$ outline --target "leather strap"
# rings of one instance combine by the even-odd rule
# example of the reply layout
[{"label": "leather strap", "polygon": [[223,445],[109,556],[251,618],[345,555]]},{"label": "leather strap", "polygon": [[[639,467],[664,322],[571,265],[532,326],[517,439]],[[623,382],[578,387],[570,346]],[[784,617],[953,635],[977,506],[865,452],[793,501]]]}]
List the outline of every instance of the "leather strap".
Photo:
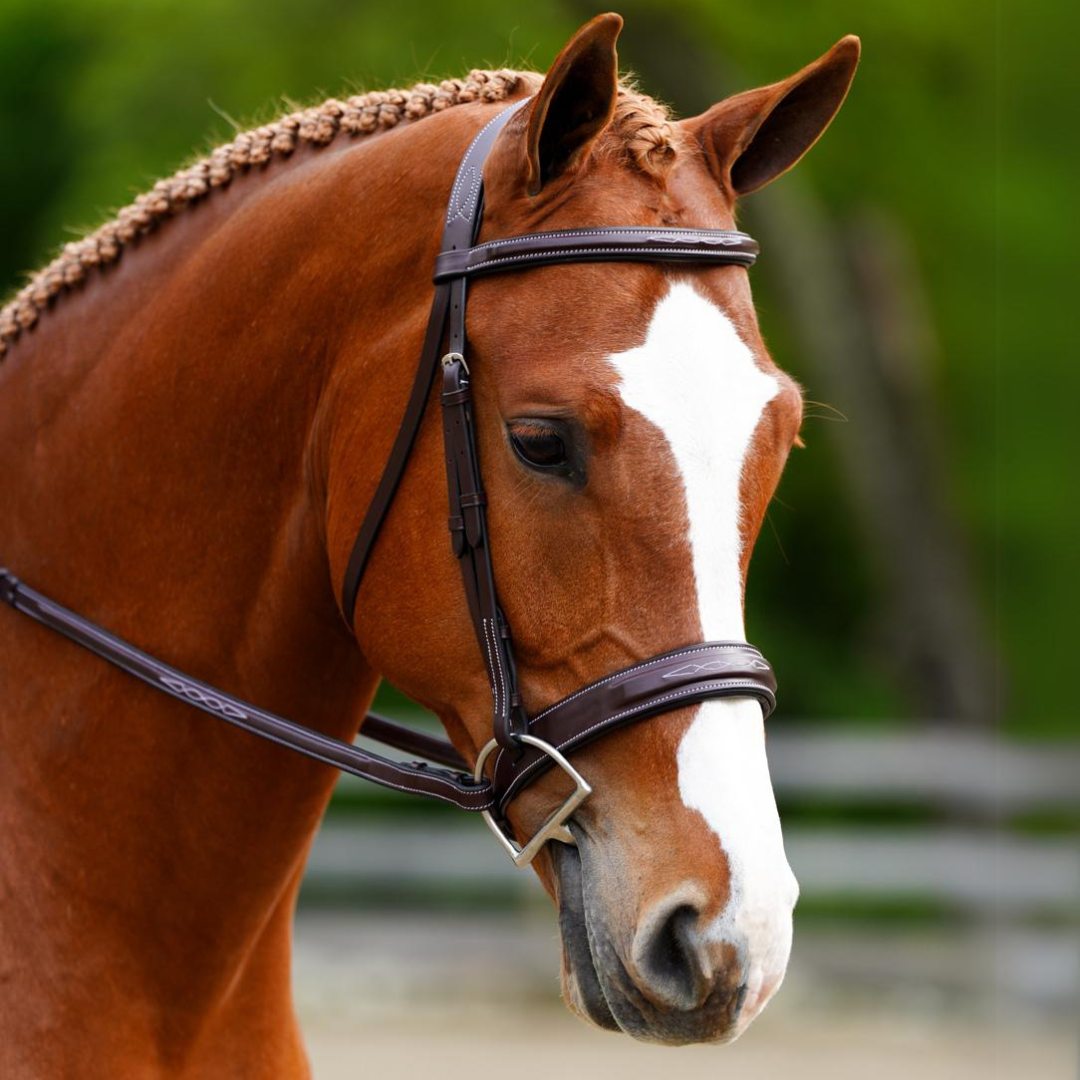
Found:
[{"label": "leather strap", "polygon": [[[745,643],[723,641],[686,646],[652,658],[594,682],[536,714],[528,721],[528,733],[541,739],[565,755],[626,724],[714,697],[756,697],[766,720],[776,706],[776,681],[770,665],[756,648]],[[521,789],[534,781],[554,764],[551,757],[527,746],[518,755],[500,750],[495,759],[494,782],[500,814]]]},{"label": "leather strap", "polygon": [[360,731],[360,735],[407,753],[444,766],[456,772],[469,772],[469,766],[465,759],[445,738],[425,733],[398,723],[377,713],[369,712],[363,721]]},{"label": "leather strap", "polygon": [[[490,783],[477,784],[470,774],[431,767],[423,762],[399,763],[322,734],[260,708],[190,676],[154,658],[25,585],[7,571],[0,569],[0,600],[170,696],[236,726],[340,770],[388,788],[441,800],[468,811],[490,810],[494,803]],[[374,726],[362,733],[408,750],[417,749],[447,763],[460,759],[449,743],[411,731],[407,740],[401,737],[402,727],[376,716]]]},{"label": "leather strap", "polygon": [[425,336],[421,362],[416,372],[404,414],[381,477],[357,535],[343,579],[341,609],[348,625],[352,629],[356,599],[362,579],[380,530],[395,496],[421,425],[437,367],[430,357],[438,355],[444,330],[445,317],[449,302],[449,286],[437,288]]},{"label": "leather strap", "polygon": [[565,262],[611,261],[716,263],[749,267],[756,261],[760,245],[745,233],[729,230],[672,229],[627,226],[569,230],[530,234],[490,241],[464,250],[445,250],[436,258],[435,283],[440,284],[457,278]]},{"label": "leather strap", "polygon": [[468,370],[461,353],[449,353],[443,360],[443,405],[444,435],[450,514],[448,522],[451,536],[451,549],[460,562],[466,598],[493,695],[493,733],[502,748],[517,750],[515,736],[526,730],[526,720],[518,687],[509,627],[498,603],[486,524],[486,496],[482,487],[472,419],[471,395]]},{"label": "leather strap", "polygon": [[[441,355],[448,317],[460,338],[464,333],[465,281],[460,277],[436,287],[418,367],[404,415],[381,478],[357,535],[343,581],[341,603],[343,615],[352,628],[356,599],[368,561],[405,469],[422,422]],[[512,116],[531,99],[526,99],[498,112],[475,136],[459,166],[448,202],[441,247],[443,253],[469,248],[474,243],[481,215],[483,164],[499,133]],[[451,351],[462,351],[463,341],[451,342]]]}]

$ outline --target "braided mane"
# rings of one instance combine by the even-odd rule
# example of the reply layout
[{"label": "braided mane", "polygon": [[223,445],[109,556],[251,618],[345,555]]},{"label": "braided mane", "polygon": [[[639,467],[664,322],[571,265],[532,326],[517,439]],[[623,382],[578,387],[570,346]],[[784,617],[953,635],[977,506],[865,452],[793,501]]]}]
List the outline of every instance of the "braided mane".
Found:
[{"label": "braided mane", "polygon": [[[544,77],[534,72],[473,70],[465,79],[447,79],[436,85],[423,83],[406,90],[374,91],[342,100],[330,99],[318,105],[289,114],[276,121],[242,133],[201,160],[153,186],[89,236],[66,244],[56,258],[33,276],[0,311],[0,361],[23,331],[32,329],[55,300],[83,282],[94,268],[116,263],[127,246],[253,167],[265,168],[274,160],[288,157],[301,144],[324,146],[341,136],[358,137],[394,127],[400,122],[418,120],[459,104],[478,101],[495,102],[504,100],[521,88],[536,92]],[[630,161],[647,174],[662,175],[671,165],[677,153],[677,133],[665,108],[627,83],[621,82],[613,126]]]}]

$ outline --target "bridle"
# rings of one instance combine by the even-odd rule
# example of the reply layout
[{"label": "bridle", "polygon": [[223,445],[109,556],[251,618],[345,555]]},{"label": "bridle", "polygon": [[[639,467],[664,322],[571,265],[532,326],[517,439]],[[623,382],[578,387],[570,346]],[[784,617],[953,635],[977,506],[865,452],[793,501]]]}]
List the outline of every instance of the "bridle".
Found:
[{"label": "bridle", "polygon": [[[465,810],[479,812],[518,866],[527,865],[548,840],[574,843],[566,823],[592,790],[566,756],[620,726],[711,698],[738,696],[756,697],[766,718],[775,706],[776,684],[771,667],[757,649],[741,641],[694,643],[648,659],[593,682],[530,717],[519,693],[510,629],[498,603],[474,427],[469,368],[466,359],[466,291],[469,278],[548,264],[599,261],[671,262],[751,267],[759,250],[755,241],[739,231],[636,227],[605,227],[530,234],[476,244],[483,210],[483,166],[500,130],[530,99],[503,109],[480,130],[463,157],[452,189],[434,276],[435,292],[420,359],[407,407],[381,478],[356,539],[343,581],[341,607],[350,626],[363,574],[414,445],[437,372],[442,371],[441,397],[452,550],[461,567],[466,599],[494,699],[493,738],[479,753],[472,772],[450,743],[369,713],[361,728],[364,736],[435,762],[397,762],[320,733],[262,709],[196,679],[139,650],[0,570],[0,600],[160,690],[219,718],[324,763],[383,786],[447,802]],[[511,799],[555,765],[573,780],[574,791],[523,846],[514,842],[505,814]],[[495,754],[490,779],[485,767]]]}]

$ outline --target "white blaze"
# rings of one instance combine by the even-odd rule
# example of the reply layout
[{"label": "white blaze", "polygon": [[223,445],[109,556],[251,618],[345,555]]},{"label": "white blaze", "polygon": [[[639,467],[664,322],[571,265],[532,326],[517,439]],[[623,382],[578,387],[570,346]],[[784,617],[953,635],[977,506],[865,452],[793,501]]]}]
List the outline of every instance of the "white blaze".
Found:
[{"label": "white blaze", "polygon": [[[744,461],[764,408],[780,389],[775,378],[762,372],[727,316],[688,284],[677,283],[656,306],[643,345],[610,358],[621,377],[619,390],[625,403],[664,433],[681,474],[689,520],[689,536],[702,630],[706,640],[744,640],[741,579],[740,482]],[[680,794],[686,806],[700,812],[718,837],[731,870],[730,902],[706,935],[737,945],[744,963],[747,995],[739,1030],[751,1020],[783,976],[791,945],[791,912],[799,890],[784,853],[779,821],[769,775],[760,707],[751,699],[716,699],[703,703],[679,746],[678,767]]]}]

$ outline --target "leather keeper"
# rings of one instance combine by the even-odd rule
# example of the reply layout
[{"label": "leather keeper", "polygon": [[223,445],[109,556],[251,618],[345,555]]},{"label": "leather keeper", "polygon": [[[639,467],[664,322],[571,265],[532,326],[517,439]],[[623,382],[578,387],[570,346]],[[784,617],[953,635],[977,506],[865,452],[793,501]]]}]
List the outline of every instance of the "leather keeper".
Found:
[{"label": "leather keeper", "polygon": [[451,550],[454,556],[459,559],[463,556],[465,549],[465,530],[464,519],[460,516],[451,516],[448,520],[451,542]]},{"label": "leather keeper", "polygon": [[467,385],[460,389],[453,391],[444,391],[441,396],[442,403],[444,407],[467,404],[471,399],[471,392]]}]

